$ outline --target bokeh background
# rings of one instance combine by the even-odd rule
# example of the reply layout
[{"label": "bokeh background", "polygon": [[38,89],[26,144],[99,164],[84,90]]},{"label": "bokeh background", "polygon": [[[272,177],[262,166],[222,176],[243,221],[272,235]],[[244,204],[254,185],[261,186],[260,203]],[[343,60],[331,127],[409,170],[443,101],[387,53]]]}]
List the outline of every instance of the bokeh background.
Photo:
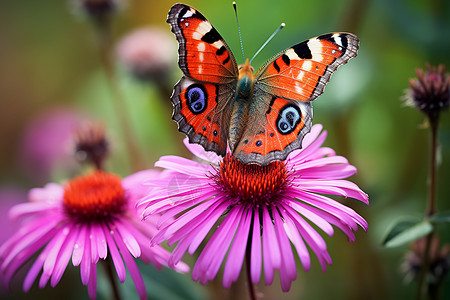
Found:
[{"label": "bokeh background", "polygon": [[[436,65],[442,63],[450,69],[450,2],[445,0],[351,0],[293,1],[246,0],[237,2],[245,54],[251,56],[282,21],[288,24],[252,63],[256,68],[277,52],[311,37],[334,31],[350,31],[360,36],[361,44],[358,56],[334,74],[323,95],[314,102],[314,123],[322,123],[328,132],[326,144],[348,158],[358,169],[358,174],[352,178],[370,197],[370,207],[352,201],[347,202],[369,222],[369,231],[358,230],[356,243],[348,243],[344,234],[337,231],[333,237],[325,237],[333,262],[323,274],[316,260],[308,273],[299,267],[298,277],[289,293],[282,293],[277,279],[271,287],[257,286],[266,299],[323,299],[331,294],[334,299],[399,299],[415,297],[417,286],[413,283],[408,283],[400,268],[407,246],[390,249],[381,247],[382,237],[397,220],[407,217],[420,218],[424,215],[429,161],[429,135],[424,116],[401,101],[416,67],[424,68],[426,62]],[[124,143],[124,135],[131,135],[120,124],[99,54],[99,45],[91,23],[68,1],[12,1],[0,0],[0,125],[0,243],[10,236],[18,224],[10,223],[7,218],[7,210],[12,204],[26,201],[27,190],[50,181],[62,182],[83,170],[73,157],[70,141],[74,128],[84,120],[100,121],[104,123],[111,142],[112,153],[107,165],[108,170],[125,176],[134,170]],[[182,75],[177,67],[176,46],[175,42],[165,54],[172,58],[164,65],[168,75],[163,83],[151,78],[136,80],[125,63],[116,60],[118,89],[124,98],[133,138],[142,157],[138,167],[149,168],[163,154],[187,155],[181,143],[184,136],[176,131],[176,124],[171,120],[170,89]],[[219,276],[217,281],[203,286],[190,280],[189,275],[179,275],[169,270],[159,273],[144,266],[150,299],[247,299],[245,285],[240,281],[229,290],[222,290]],[[114,46],[132,31],[144,27],[160,29],[171,41],[176,42],[165,19],[173,1],[129,0],[113,19],[113,40]],[[82,287],[78,268],[69,267],[58,287],[41,290],[35,285],[29,294],[23,294],[20,288],[24,273],[17,275],[9,292],[2,286],[0,297],[6,299],[88,299],[86,287]],[[187,3],[201,11],[222,35],[233,50],[238,63],[243,63],[231,1],[192,0]],[[450,210],[450,115],[443,112],[439,130],[438,211]],[[450,299],[450,280],[447,276],[441,291],[442,299]],[[108,284],[100,280],[99,298],[108,299]],[[450,242],[449,228],[437,228],[443,242]],[[138,297],[128,279],[125,287],[127,295]]]}]

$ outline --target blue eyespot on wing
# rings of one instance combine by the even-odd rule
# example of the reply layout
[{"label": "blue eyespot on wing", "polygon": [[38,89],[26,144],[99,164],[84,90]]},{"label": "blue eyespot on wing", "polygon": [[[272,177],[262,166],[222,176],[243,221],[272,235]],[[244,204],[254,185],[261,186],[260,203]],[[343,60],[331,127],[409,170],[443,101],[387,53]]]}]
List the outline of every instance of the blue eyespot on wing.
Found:
[{"label": "blue eyespot on wing", "polygon": [[233,96],[232,91],[227,85],[223,85],[194,81],[184,76],[176,85],[171,98],[174,108],[172,119],[177,122],[179,131],[184,133],[188,136],[190,143],[196,143],[202,145],[206,151],[213,151],[220,155],[224,156],[226,152],[228,123],[225,111],[229,104],[228,100]]}]

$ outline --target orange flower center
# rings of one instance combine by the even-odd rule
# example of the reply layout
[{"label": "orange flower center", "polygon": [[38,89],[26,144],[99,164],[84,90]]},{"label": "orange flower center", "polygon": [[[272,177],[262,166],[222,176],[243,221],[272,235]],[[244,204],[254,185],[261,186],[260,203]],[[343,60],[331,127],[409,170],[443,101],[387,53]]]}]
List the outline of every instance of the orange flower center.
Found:
[{"label": "orange flower center", "polygon": [[254,205],[264,204],[276,201],[285,188],[289,173],[284,162],[273,162],[266,166],[261,166],[253,164],[249,164],[245,165],[228,154],[227,154],[220,165],[218,174],[215,178],[216,183],[231,196],[239,199],[239,201]]},{"label": "orange flower center", "polygon": [[123,211],[126,201],[124,195],[124,190],[121,184],[121,178],[117,175],[100,171],[95,171],[89,174],[75,178],[67,183],[64,188],[64,206],[67,213],[73,217],[83,221],[95,221],[107,219]]}]

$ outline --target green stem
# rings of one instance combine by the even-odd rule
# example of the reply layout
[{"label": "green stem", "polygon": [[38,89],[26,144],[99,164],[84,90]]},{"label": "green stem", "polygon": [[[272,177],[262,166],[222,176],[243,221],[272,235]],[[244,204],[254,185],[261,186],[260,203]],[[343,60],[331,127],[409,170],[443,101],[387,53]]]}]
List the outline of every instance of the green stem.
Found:
[{"label": "green stem", "polygon": [[426,217],[430,217],[432,215],[436,212],[436,167],[437,163],[436,159],[437,149],[438,119],[434,119],[436,120],[430,121],[431,137],[431,147],[430,160],[429,183],[428,204],[427,208]]},{"label": "green stem", "polygon": [[108,280],[110,281],[111,287],[113,292],[114,300],[121,300],[120,294],[118,288],[114,275],[112,261],[110,257],[107,257],[103,264],[105,268],[105,270],[107,274]]},{"label": "green stem", "polygon": [[[246,274],[247,284],[249,295],[250,300],[257,300],[256,291],[255,293],[255,288],[252,282],[251,277],[250,263],[251,257],[251,242],[247,243],[246,254]],[[249,242],[251,240],[250,236],[249,238]]]},{"label": "green stem", "polygon": [[124,99],[122,95],[112,59],[112,43],[110,23],[110,19],[95,23],[98,35],[99,49],[101,62],[104,68],[109,87],[111,92],[115,110],[118,120],[118,122],[123,132],[123,135],[129,158],[132,170],[135,171],[145,168],[145,161],[140,152],[137,146],[136,139],[127,111]]},{"label": "green stem", "polygon": [[[429,180],[428,193],[427,206],[425,216],[426,220],[436,212],[436,182],[437,178],[436,173],[436,167],[437,163],[436,158],[437,150],[438,121],[439,121],[438,117],[436,118],[429,118],[430,123],[431,135],[430,165],[429,174]],[[424,254],[422,260],[422,267],[419,280],[417,299],[422,299],[422,295],[424,294],[424,290],[428,285],[426,280],[430,265],[430,248],[434,233],[434,230],[426,236]]]}]

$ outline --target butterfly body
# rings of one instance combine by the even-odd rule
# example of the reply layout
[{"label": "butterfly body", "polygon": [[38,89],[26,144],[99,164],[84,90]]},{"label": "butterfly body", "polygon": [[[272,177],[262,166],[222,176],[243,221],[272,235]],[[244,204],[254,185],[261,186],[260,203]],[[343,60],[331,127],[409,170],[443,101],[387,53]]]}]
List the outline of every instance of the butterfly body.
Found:
[{"label": "butterfly body", "polygon": [[254,83],[253,69],[250,65],[248,59],[247,60],[245,65],[238,66],[239,72],[238,80],[236,85],[236,89],[234,101],[232,103],[230,123],[229,129],[228,136],[229,145],[230,149],[234,149],[238,142],[240,138],[248,120],[249,112],[250,105],[252,98]]},{"label": "butterfly body", "polygon": [[187,135],[191,143],[198,143],[208,150],[224,156],[228,146],[235,158],[246,164],[250,163],[265,165],[273,161],[284,160],[290,152],[301,147],[301,141],[311,128],[312,120],[312,111],[311,102],[321,94],[332,73],[340,66],[356,55],[359,45],[358,37],[348,33],[333,33],[320,36],[298,44],[281,52],[270,59],[255,73],[248,61],[238,66],[231,50],[217,31],[196,9],[183,4],[175,4],[168,13],[168,21],[179,43],[179,65],[184,75],[175,86],[171,100],[174,106],[173,118],[178,124],[179,130]]}]

